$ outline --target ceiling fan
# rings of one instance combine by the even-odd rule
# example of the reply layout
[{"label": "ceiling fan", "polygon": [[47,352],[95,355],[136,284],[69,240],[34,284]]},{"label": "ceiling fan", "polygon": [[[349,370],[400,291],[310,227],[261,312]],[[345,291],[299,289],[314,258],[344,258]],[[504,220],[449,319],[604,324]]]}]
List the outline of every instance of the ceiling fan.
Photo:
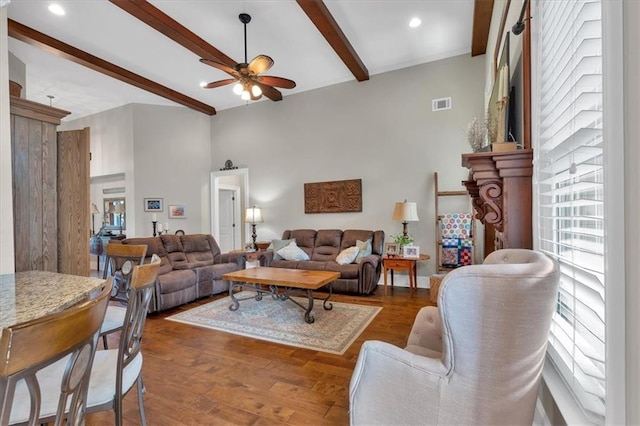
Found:
[{"label": "ceiling fan", "polygon": [[268,70],[274,65],[273,59],[266,55],[257,55],[251,62],[247,62],[247,33],[246,26],[251,20],[251,16],[245,13],[241,13],[238,18],[244,25],[244,62],[231,67],[211,59],[201,58],[200,62],[221,70],[232,76],[233,78],[216,81],[207,84],[202,87],[209,89],[236,83],[233,89],[234,93],[241,95],[242,100],[257,100],[261,98],[263,93],[271,90],[276,87],[291,89],[297,85],[294,81],[281,77],[261,75]]}]

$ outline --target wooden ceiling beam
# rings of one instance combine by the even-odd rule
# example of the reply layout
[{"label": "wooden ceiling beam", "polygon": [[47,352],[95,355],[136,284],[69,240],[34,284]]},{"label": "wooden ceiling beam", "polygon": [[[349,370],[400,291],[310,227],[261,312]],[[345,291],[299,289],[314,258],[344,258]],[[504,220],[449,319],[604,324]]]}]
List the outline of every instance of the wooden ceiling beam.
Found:
[{"label": "wooden ceiling beam", "polygon": [[[210,59],[224,64],[232,68],[238,63],[207,42],[162,11],[154,6],[146,0],[109,0],[110,2],[141,21],[195,54],[201,58]],[[272,88],[262,93],[274,101],[282,100],[282,94],[277,88]]]},{"label": "wooden ceiling beam", "polygon": [[192,32],[181,24],[147,1],[143,0],[109,0],[110,2],[177,43],[202,58],[210,59],[224,64],[231,67],[235,66],[237,62]]},{"label": "wooden ceiling beam", "polygon": [[473,28],[472,33],[472,42],[471,55],[474,56],[485,54],[487,45],[494,3],[494,0],[475,0],[474,3]]},{"label": "wooden ceiling beam", "polygon": [[66,59],[116,79],[193,109],[209,115],[217,114],[215,108],[125,69],[37,31],[13,20],[8,19],[8,36],[39,48],[52,54]]},{"label": "wooden ceiling beam", "polygon": [[322,0],[296,0],[298,4],[342,60],[358,81],[362,81],[369,80],[369,74],[367,69],[361,60],[345,35]]}]

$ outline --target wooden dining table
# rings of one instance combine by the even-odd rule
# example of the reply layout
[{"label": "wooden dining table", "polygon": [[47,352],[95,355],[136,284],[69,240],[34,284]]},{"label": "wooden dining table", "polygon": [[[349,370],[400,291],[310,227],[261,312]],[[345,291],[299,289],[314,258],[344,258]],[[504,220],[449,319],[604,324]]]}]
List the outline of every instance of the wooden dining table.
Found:
[{"label": "wooden dining table", "polygon": [[5,328],[64,310],[80,302],[88,297],[93,293],[101,289],[105,280],[101,279],[42,271],[26,271],[12,274],[6,274],[0,275],[0,336]]}]

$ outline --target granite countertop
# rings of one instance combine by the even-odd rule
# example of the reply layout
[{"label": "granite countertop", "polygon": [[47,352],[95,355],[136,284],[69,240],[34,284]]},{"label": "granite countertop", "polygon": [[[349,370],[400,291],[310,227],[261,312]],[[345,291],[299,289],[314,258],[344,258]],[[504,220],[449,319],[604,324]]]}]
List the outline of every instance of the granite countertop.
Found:
[{"label": "granite countertop", "polygon": [[5,328],[20,323],[61,311],[81,301],[92,293],[100,289],[104,283],[103,279],[85,277],[42,271],[27,271],[13,274],[0,275],[0,333]]}]

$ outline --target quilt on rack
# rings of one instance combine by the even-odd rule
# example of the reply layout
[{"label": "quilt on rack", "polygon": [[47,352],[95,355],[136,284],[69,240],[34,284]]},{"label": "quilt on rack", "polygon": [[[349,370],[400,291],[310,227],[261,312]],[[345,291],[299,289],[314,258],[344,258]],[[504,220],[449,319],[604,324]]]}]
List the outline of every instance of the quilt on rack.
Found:
[{"label": "quilt on rack", "polygon": [[442,266],[449,267],[458,267],[472,264],[473,258],[473,242],[471,233],[473,217],[472,213],[452,213],[440,215],[440,228],[442,243]]}]

